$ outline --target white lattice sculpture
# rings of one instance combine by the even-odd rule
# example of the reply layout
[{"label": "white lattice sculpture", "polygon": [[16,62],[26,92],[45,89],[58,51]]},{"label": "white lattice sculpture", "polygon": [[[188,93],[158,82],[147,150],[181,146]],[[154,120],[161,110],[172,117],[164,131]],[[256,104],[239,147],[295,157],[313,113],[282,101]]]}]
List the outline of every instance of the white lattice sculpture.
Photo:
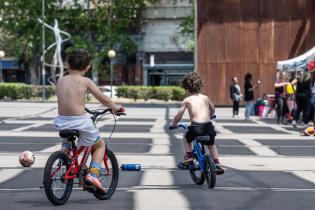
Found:
[{"label": "white lattice sculpture", "polygon": [[[42,25],[43,23],[45,27],[52,30],[54,33],[55,39],[55,43],[52,44],[48,46],[45,50],[44,54],[46,54],[47,51],[54,47],[55,47],[55,50],[52,61],[52,64],[49,64],[45,63],[46,67],[47,66],[53,67],[51,69],[52,78],[55,84],[56,82],[56,76],[63,77],[64,73],[64,67],[61,55],[61,45],[62,43],[67,41],[70,40],[71,36],[70,34],[66,32],[59,29],[59,25],[57,20],[55,18],[54,22],[54,26],[53,27],[44,22],[40,19],[38,17],[38,20]],[[56,69],[58,66],[60,70],[58,75],[56,75]],[[67,37],[64,39],[62,39],[61,35],[65,35]]]}]

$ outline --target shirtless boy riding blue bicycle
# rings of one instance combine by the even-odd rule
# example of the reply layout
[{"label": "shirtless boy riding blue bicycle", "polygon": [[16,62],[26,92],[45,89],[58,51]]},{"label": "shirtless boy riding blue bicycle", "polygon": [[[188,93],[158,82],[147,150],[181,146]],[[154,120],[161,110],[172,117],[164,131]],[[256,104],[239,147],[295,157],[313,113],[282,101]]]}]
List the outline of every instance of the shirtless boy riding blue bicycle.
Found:
[{"label": "shirtless boy riding blue bicycle", "polygon": [[173,122],[171,126],[176,127],[182,118],[187,108],[190,118],[191,124],[188,129],[184,136],[184,149],[186,153],[181,163],[184,164],[189,164],[193,159],[192,148],[191,143],[196,137],[201,136],[205,136],[209,135],[210,140],[204,144],[207,145],[213,159],[216,165],[216,172],[218,175],[224,173],[224,170],[221,166],[219,161],[218,152],[215,144],[214,143],[216,132],[212,123],[210,120],[210,116],[214,114],[215,108],[209,97],[204,95],[200,93],[203,86],[202,81],[200,77],[197,73],[193,72],[184,76],[183,80],[181,82],[182,87],[185,89],[187,96],[182,102],[182,104],[178,112],[174,118]]}]

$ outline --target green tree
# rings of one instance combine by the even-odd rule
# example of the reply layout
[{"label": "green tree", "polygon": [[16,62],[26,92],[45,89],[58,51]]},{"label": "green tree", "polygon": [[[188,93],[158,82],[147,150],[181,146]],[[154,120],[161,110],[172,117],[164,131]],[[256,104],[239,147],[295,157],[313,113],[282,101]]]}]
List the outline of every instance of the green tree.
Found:
[{"label": "green tree", "polygon": [[[145,7],[145,3],[155,1],[135,0],[94,0],[90,2],[87,0],[85,4],[79,4],[77,0],[73,0],[73,5],[64,5],[62,0],[45,0],[45,21],[52,26],[54,18],[58,20],[60,29],[65,31],[71,34],[71,41],[74,48],[86,48],[95,59],[94,63],[98,64],[102,57],[106,56],[106,51],[116,43],[120,43],[123,47],[126,53],[132,53],[136,51],[137,47],[130,35],[136,33],[139,28],[141,20],[141,12]],[[39,83],[40,73],[41,39],[41,25],[36,18],[41,18],[41,1],[27,0],[0,0],[0,29],[1,33],[7,35],[2,40],[7,55],[18,57],[20,61],[23,61],[30,71],[32,76],[32,83]],[[46,29],[46,46],[54,42],[53,32]],[[52,58],[52,49],[45,57],[48,62]]]},{"label": "green tree", "polygon": [[184,19],[180,24],[179,32],[182,34],[185,39],[186,43],[187,43],[186,46],[189,51],[193,51],[195,47],[195,10],[194,5],[195,7],[194,1],[196,0],[190,0],[190,2],[192,5],[192,10],[191,14]]}]

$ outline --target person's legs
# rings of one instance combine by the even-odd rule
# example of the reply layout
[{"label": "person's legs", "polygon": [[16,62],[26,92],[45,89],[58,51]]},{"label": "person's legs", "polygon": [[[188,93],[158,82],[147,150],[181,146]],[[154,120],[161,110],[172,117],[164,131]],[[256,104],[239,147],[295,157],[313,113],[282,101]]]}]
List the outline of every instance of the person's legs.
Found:
[{"label": "person's legs", "polygon": [[276,100],[276,109],[277,119],[277,123],[280,123],[282,118],[282,117],[283,101],[281,97],[277,97]]},{"label": "person's legs", "polygon": [[305,125],[308,124],[309,120],[310,108],[311,103],[310,102],[310,98],[308,96],[304,96],[303,99],[303,105],[302,109],[303,113],[303,121]]},{"label": "person's legs", "polygon": [[237,110],[237,101],[233,100],[233,117],[235,117]]},{"label": "person's legs", "polygon": [[314,111],[313,122],[315,126],[315,95],[313,95],[311,99],[311,103]]},{"label": "person's legs", "polygon": [[220,164],[218,151],[216,145],[214,144],[212,145],[208,145],[208,148],[212,158],[214,160],[216,167],[216,174],[219,175],[223,174],[224,172],[224,170]]},{"label": "person's legs", "polygon": [[301,107],[302,109],[303,105],[302,103],[304,102],[300,99],[302,98],[298,96],[296,98],[296,109],[294,113],[294,121],[293,119],[292,124],[295,128],[296,127],[296,123],[299,121],[300,117]]},{"label": "person's legs", "polygon": [[236,114],[238,118],[239,116],[239,106],[240,102],[238,101],[236,101]]},{"label": "person's legs", "polygon": [[251,106],[250,101],[246,101],[245,104],[245,120],[249,119]]},{"label": "person's legs", "polygon": [[103,192],[104,194],[105,190],[102,185],[98,178],[100,174],[100,171],[104,157],[105,149],[105,143],[103,139],[99,139],[97,143],[92,146],[92,158],[90,166],[88,175],[86,176],[85,185],[88,186],[94,185],[95,186],[102,192]]},{"label": "person's legs", "polygon": [[187,142],[187,139],[184,135],[183,139],[183,143],[185,154],[184,158],[182,162],[185,163],[189,162],[193,160],[192,152],[192,148],[191,143]]}]

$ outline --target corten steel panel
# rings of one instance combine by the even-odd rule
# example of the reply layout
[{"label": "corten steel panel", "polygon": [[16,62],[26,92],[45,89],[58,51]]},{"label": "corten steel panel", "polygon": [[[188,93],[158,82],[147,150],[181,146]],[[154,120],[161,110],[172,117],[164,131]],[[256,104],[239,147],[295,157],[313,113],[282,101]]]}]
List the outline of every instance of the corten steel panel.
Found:
[{"label": "corten steel panel", "polygon": [[225,20],[224,14],[225,12],[225,2],[221,0],[213,0],[209,2],[208,1],[208,5],[209,13],[213,14],[206,20],[209,21],[205,24],[208,25],[210,22],[211,24],[206,30],[206,51],[207,57],[206,62],[224,63],[225,59],[225,52],[224,48],[225,44],[225,24],[224,26]]},{"label": "corten steel panel", "polygon": [[226,4],[225,7],[225,20],[230,24],[224,24],[225,26],[225,50],[226,62],[238,62],[241,60],[241,56],[242,54],[240,48],[241,50],[241,36],[242,32],[241,23],[241,6],[239,1],[235,4]]},{"label": "corten steel panel", "polygon": [[276,61],[291,58],[301,54],[315,46],[315,1],[311,0],[198,0],[198,29],[197,44],[198,48],[197,69],[207,83],[204,90],[213,100],[216,105],[231,105],[229,94],[227,90],[230,84],[230,80],[233,75],[239,78],[241,87],[243,90],[243,77],[247,72],[251,72],[254,76],[253,83],[260,79],[262,82],[260,88],[254,92],[256,97],[265,93],[274,94],[273,84],[275,80],[275,71]]},{"label": "corten steel panel", "polygon": [[[243,33],[241,35],[242,45],[241,43],[242,61],[244,63],[255,63],[259,62],[259,47],[258,49],[259,43],[258,37],[259,29],[258,19],[259,17],[259,9],[258,4],[259,0],[242,0],[241,3],[241,12],[242,18],[241,29]],[[231,23],[227,23],[225,24],[229,24]],[[250,20],[248,21],[245,20]]]},{"label": "corten steel panel", "polygon": [[274,49],[276,57],[280,60],[284,60],[284,59],[288,58],[289,50],[289,9],[288,5],[285,0],[278,0],[280,1],[276,1],[272,4],[277,8],[281,8],[283,9],[278,9],[276,13],[275,14],[275,21],[276,19],[275,26],[275,47]]},{"label": "corten steel panel", "polygon": [[260,62],[263,63],[267,63],[274,62],[274,39],[275,35],[274,26],[275,24],[274,17],[276,10],[276,9],[272,4],[273,0],[263,0],[265,1],[261,1],[260,9],[259,30],[260,30],[259,37],[259,48]]}]

